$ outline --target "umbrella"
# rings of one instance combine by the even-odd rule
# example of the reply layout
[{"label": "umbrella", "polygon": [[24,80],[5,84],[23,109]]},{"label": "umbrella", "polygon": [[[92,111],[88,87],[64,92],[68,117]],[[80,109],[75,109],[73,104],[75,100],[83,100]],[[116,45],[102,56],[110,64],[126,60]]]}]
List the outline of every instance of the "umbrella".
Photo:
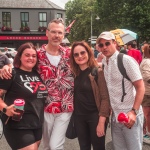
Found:
[{"label": "umbrella", "polygon": [[115,29],[117,30],[113,30],[109,31],[111,32],[115,35],[116,39],[116,41],[117,41],[119,45],[123,45],[133,40],[136,40],[137,38],[137,33],[134,32],[127,29]]},{"label": "umbrella", "polygon": [[131,41],[136,40],[136,38],[135,38],[131,35],[128,33],[126,34],[124,34],[120,35],[120,37],[122,40],[124,44],[125,44]]}]

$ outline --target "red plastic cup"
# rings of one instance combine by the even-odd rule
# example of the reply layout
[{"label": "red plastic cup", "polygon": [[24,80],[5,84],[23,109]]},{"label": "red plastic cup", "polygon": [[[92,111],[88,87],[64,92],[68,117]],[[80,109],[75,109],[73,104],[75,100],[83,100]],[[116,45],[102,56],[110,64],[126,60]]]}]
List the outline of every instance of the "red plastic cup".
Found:
[{"label": "red plastic cup", "polygon": [[127,114],[126,114],[122,112],[118,115],[118,119],[117,117],[118,121],[118,122],[123,123],[128,123],[129,121]]}]

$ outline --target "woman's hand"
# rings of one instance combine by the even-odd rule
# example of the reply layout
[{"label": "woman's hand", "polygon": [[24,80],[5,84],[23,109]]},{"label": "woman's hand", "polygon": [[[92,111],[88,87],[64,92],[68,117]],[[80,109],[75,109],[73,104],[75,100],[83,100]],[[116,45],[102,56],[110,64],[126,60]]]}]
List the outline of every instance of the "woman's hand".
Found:
[{"label": "woman's hand", "polygon": [[15,109],[14,104],[11,105],[6,108],[6,115],[8,116],[19,115],[19,113],[15,112],[16,108]]},{"label": "woman's hand", "polygon": [[99,137],[101,137],[105,135],[105,123],[103,122],[99,122],[96,129],[97,135]]}]

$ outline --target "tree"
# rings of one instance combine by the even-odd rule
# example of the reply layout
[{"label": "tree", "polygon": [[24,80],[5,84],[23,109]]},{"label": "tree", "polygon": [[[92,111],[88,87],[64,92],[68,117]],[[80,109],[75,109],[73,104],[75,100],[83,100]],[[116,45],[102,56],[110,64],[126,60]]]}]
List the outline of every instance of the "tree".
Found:
[{"label": "tree", "polygon": [[[68,38],[69,38],[71,42],[80,40],[84,40],[88,41],[89,36],[90,38],[91,12],[94,16],[92,21],[93,25],[93,35],[97,36],[103,31],[108,31],[113,30],[119,28],[123,28],[128,29],[137,33],[139,37],[140,42],[142,42],[145,40],[150,40],[150,36],[149,38],[150,32],[150,0],[135,0],[137,1],[131,0],[85,0],[87,1],[81,0],[71,0],[73,1],[69,1],[66,5],[66,8],[67,24],[73,20],[76,19],[76,21],[71,30],[71,33]],[[100,20],[95,20],[96,15],[100,16]]]},{"label": "tree", "polygon": [[75,19],[76,21],[73,26],[71,30],[71,34],[68,37],[71,42],[75,41],[79,41],[83,40],[88,41],[89,36],[90,38],[91,30],[91,12],[93,16],[92,24],[93,22],[93,35],[97,36],[98,35],[99,35],[98,29],[99,31],[98,24],[98,20],[97,23],[94,17],[96,17],[97,13],[94,6],[97,1],[95,0],[85,0],[87,1],[81,0],[72,0],[74,1],[69,1],[66,5],[65,10],[66,8],[66,14],[67,18],[66,22],[67,26],[71,21]]},{"label": "tree", "polygon": [[137,1],[129,0],[121,0],[123,1],[117,0],[97,0],[98,3],[99,15],[101,15],[101,20],[103,23],[104,30],[110,30],[118,28],[125,28],[133,31],[137,33],[141,42],[145,40],[150,40],[148,36],[149,34],[150,36],[150,0],[135,0]]}]

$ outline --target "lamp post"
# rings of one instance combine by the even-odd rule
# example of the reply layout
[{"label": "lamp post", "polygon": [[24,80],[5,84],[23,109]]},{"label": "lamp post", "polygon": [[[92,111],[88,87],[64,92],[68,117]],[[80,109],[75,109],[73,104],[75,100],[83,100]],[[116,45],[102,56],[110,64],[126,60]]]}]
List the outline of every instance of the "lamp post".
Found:
[{"label": "lamp post", "polygon": [[92,29],[93,31],[92,26],[92,11],[91,14],[91,48],[92,46]]},{"label": "lamp post", "polygon": [[[92,25],[93,27],[92,18],[92,11],[91,14],[91,47],[92,45],[92,40],[93,30]],[[95,19],[98,20],[100,19],[98,15]]]}]

